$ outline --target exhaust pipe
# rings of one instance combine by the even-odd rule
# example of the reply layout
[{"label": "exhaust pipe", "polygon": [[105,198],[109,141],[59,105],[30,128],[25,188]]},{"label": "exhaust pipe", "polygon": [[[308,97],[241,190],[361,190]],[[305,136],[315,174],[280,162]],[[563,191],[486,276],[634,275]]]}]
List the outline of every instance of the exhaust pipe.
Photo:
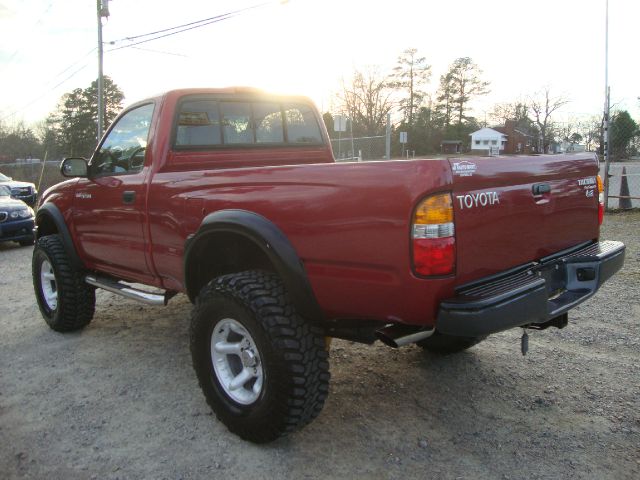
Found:
[{"label": "exhaust pipe", "polygon": [[429,330],[417,328],[412,326],[397,324],[393,324],[376,331],[377,338],[385,344],[393,348],[397,348],[411,343],[415,343],[431,336],[435,332],[435,328]]},{"label": "exhaust pipe", "polygon": [[85,278],[85,282],[94,286],[125,297],[150,305],[159,306],[166,305],[171,296],[167,292],[163,293],[153,293],[141,290],[108,278],[100,277],[92,275],[87,275]]}]

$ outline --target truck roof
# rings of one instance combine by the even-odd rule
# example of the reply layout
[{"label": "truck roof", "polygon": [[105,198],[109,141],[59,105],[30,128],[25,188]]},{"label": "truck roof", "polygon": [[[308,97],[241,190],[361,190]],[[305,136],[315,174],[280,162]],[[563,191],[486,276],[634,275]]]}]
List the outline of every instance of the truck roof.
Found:
[{"label": "truck roof", "polygon": [[159,93],[142,100],[133,103],[145,102],[151,100],[157,100],[161,98],[170,99],[176,99],[183,96],[188,95],[236,95],[257,96],[269,99],[287,99],[301,101],[308,103],[313,103],[309,97],[301,95],[293,95],[268,92],[259,88],[248,86],[233,86],[229,87],[201,87],[174,89]]}]

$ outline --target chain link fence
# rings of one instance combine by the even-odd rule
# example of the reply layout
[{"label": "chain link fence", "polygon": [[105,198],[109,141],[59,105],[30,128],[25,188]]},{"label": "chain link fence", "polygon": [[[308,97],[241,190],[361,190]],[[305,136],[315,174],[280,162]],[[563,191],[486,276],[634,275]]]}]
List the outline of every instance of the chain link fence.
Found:
[{"label": "chain link fence", "polygon": [[603,114],[587,115],[574,115],[565,122],[555,122],[555,140],[551,153],[590,151],[598,153],[601,161],[600,173],[603,180],[608,179],[608,189],[607,208],[619,209],[640,208],[640,115],[634,105],[638,99],[629,99],[618,102],[610,114],[608,137],[609,171],[607,176],[605,170],[605,123]]},{"label": "chain link fence", "polygon": [[46,161],[43,169],[43,162],[25,163],[0,163],[0,173],[1,173],[17,181],[21,181],[34,183],[40,194],[53,185],[65,180],[65,177],[62,176],[59,169],[60,161]]},{"label": "chain link fence", "polygon": [[[608,186],[609,190],[607,208],[612,209],[619,209],[640,208],[640,158],[635,161],[619,162],[612,162],[609,166],[609,182]],[[605,178],[605,165],[602,161],[600,168],[600,174],[603,179]]]},{"label": "chain link fence", "polygon": [[385,155],[385,136],[370,136],[372,137],[342,138],[339,139],[335,138],[331,139],[332,148],[335,159],[339,162],[354,161],[379,160],[384,159]]},{"label": "chain link fence", "polygon": [[609,161],[609,166],[607,187],[607,208],[615,208],[626,209],[640,207],[640,130],[638,122],[633,117],[631,112],[620,107],[611,112],[609,124],[609,141],[608,145]]}]

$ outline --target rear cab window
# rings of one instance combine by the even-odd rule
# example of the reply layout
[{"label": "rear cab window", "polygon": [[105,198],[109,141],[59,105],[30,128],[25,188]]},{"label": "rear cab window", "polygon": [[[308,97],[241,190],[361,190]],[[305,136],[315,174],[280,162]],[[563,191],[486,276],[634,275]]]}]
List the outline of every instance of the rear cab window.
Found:
[{"label": "rear cab window", "polygon": [[315,112],[311,105],[300,102],[261,100],[263,99],[240,100],[208,97],[193,98],[185,97],[178,105],[175,124],[173,146],[175,150],[207,150],[237,148],[259,148],[313,145],[321,146],[325,144]]}]

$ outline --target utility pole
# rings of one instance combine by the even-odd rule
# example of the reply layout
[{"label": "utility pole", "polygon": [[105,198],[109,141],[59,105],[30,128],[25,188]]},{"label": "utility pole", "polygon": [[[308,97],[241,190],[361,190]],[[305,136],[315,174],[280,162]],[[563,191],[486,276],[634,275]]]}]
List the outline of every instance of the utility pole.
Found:
[{"label": "utility pole", "polygon": [[97,0],[97,11],[98,33],[98,72],[97,91],[98,120],[97,141],[99,142],[102,136],[104,129],[104,114],[105,110],[104,97],[103,61],[102,23],[102,19],[103,17],[107,18],[109,16],[108,3],[109,0]]},{"label": "utility pole", "polygon": [[391,154],[391,114],[387,114],[386,126],[385,145],[385,158],[386,160],[390,160]]},{"label": "utility pole", "polygon": [[605,159],[604,184],[605,210],[608,210],[609,184],[610,148],[609,142],[610,100],[610,90],[608,76],[609,33],[609,1],[606,0],[605,25],[605,97],[604,108],[603,129],[604,127],[603,138],[604,145],[603,151]]}]

